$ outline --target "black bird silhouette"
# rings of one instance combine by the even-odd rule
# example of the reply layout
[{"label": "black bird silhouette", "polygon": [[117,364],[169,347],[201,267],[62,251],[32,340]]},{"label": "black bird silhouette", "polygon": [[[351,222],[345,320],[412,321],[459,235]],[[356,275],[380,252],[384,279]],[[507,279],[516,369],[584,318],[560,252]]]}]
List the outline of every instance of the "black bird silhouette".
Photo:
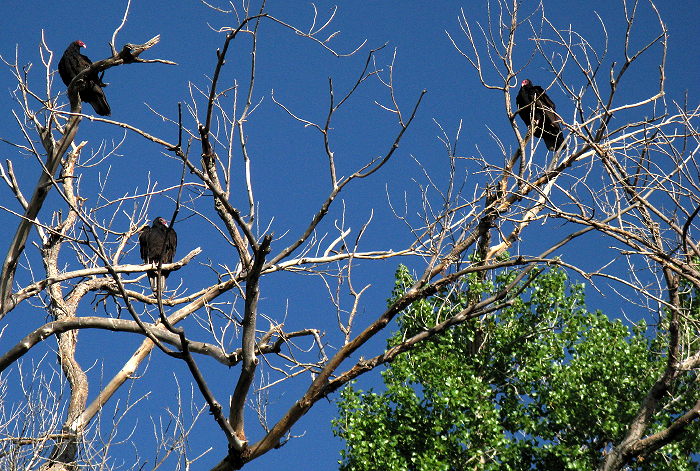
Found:
[{"label": "black bird silhouette", "polygon": [[[58,71],[65,85],[68,86],[71,82],[79,73],[92,65],[92,61],[86,56],[80,53],[80,47],[87,47],[82,41],[78,40],[71,43],[65,51],[58,65]],[[112,113],[102,87],[106,85],[99,78],[97,72],[93,72],[84,77],[84,82],[78,89],[81,101],[89,103],[98,115],[108,116]]]},{"label": "black bird silhouette", "polygon": [[520,90],[516,98],[516,103],[519,109],[518,113],[521,118],[528,128],[532,127],[533,135],[543,139],[549,151],[567,148],[564,142],[564,137],[559,124],[561,120],[556,113],[556,106],[540,86],[534,86],[528,78],[522,81]]},{"label": "black bird silhouette", "polygon": [[[177,235],[174,229],[170,228],[165,220],[161,217],[157,217],[153,222],[152,226],[146,226],[140,231],[139,240],[141,257],[145,263],[163,264],[172,263],[176,251],[177,243]],[[153,291],[157,296],[158,288],[162,291],[165,287],[165,279],[169,276],[169,271],[165,270],[161,270],[161,277],[159,281],[156,270],[149,270],[147,274]]]}]

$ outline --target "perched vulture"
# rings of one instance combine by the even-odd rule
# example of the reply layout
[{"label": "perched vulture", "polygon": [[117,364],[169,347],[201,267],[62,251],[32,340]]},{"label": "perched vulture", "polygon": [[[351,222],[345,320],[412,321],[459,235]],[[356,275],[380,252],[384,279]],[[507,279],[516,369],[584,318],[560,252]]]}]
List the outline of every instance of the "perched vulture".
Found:
[{"label": "perched vulture", "polygon": [[[75,77],[82,71],[92,65],[91,60],[86,56],[80,53],[80,47],[87,47],[82,41],[78,40],[71,43],[65,51],[58,65],[58,71],[65,85],[68,86]],[[97,72],[93,72],[85,77],[82,86],[78,89],[81,101],[90,103],[97,114],[107,116],[111,114],[111,111],[102,88],[105,84],[99,78]]]},{"label": "perched vulture", "polygon": [[519,115],[528,128],[532,127],[534,136],[538,137],[543,139],[548,150],[553,151],[560,148],[565,149],[564,137],[560,127],[560,119],[557,115],[555,105],[540,86],[534,86],[528,78],[522,81],[520,90],[516,98],[516,103],[519,110]]},{"label": "perched vulture", "polygon": [[[145,263],[163,264],[172,263],[175,254],[177,243],[177,235],[174,229],[168,227],[167,221],[158,216],[153,222],[152,226],[145,226],[141,231],[139,237],[140,251],[141,257]],[[165,280],[170,273],[166,270],[162,270],[161,275],[161,282],[157,283],[157,274],[156,270],[149,270],[147,273],[153,291],[157,296],[157,289],[160,285],[161,290],[165,288]]]}]

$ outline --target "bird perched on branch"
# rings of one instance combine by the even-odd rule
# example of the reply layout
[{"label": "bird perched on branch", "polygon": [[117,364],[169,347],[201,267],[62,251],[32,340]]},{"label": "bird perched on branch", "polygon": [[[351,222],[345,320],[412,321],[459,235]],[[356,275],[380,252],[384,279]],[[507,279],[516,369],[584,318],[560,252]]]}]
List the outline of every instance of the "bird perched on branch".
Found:
[{"label": "bird perched on branch", "polygon": [[[71,43],[65,51],[58,65],[58,71],[65,85],[68,86],[75,77],[81,72],[92,65],[92,61],[86,56],[80,53],[80,47],[87,47],[82,41],[78,40]],[[78,89],[81,101],[89,103],[98,115],[108,116],[112,113],[102,87],[107,85],[101,82],[97,72],[93,72],[82,78],[83,82]]]},{"label": "bird perched on branch", "polygon": [[556,112],[556,106],[540,86],[534,86],[528,78],[522,81],[520,90],[516,98],[516,103],[519,109],[518,113],[521,118],[528,128],[532,128],[533,135],[543,139],[548,150],[553,151],[566,148],[562,131],[560,125],[560,119]]},{"label": "bird perched on branch", "polygon": [[[172,263],[175,253],[177,245],[177,234],[162,217],[158,217],[153,221],[152,226],[146,226],[140,231],[139,240],[141,257],[145,263],[162,264]],[[162,291],[165,287],[165,279],[169,276],[169,271],[165,270],[161,270],[161,276],[159,279],[156,270],[149,270],[147,273],[153,292],[157,295],[159,287]]]}]

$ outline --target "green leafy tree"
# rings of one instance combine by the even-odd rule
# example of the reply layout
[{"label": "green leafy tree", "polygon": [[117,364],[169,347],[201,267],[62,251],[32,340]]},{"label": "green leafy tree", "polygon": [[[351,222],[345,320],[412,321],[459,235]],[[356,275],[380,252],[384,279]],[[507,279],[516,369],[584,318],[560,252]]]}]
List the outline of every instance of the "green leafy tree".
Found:
[{"label": "green leafy tree", "polygon": [[[623,440],[627,425],[638,413],[639,405],[667,363],[659,348],[666,336],[664,330],[651,337],[644,322],[632,328],[620,321],[586,310],[583,285],[569,283],[563,270],[549,270],[540,274],[508,307],[488,317],[457,326],[398,357],[382,374],[386,389],[383,393],[365,392],[350,385],[342,391],[338,418],[334,421],[335,433],[347,442],[341,461],[341,470],[565,470],[590,470],[601,464],[613,443]],[[493,291],[512,280],[513,273],[503,273],[492,285],[473,277],[461,291],[441,293],[415,304],[401,314],[398,332],[388,341],[391,346],[459,311],[476,297]],[[651,470],[697,470],[698,463],[692,453],[700,448],[700,435],[695,429],[659,452],[636,458],[628,469]],[[663,406],[672,412],[662,417],[677,417],[677,413],[693,405],[678,393]],[[398,269],[393,299],[414,282],[404,266]],[[659,418],[652,431],[669,426]]]}]

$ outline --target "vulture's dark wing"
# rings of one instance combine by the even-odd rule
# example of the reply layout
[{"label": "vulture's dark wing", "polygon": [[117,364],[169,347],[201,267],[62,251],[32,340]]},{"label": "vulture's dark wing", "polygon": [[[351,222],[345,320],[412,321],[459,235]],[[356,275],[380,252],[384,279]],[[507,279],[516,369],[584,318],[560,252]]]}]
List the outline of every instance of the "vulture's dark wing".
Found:
[{"label": "vulture's dark wing", "polygon": [[140,254],[142,259],[145,263],[149,263],[148,250],[150,233],[151,231],[151,227],[147,226],[140,231],[139,239],[140,249]]},{"label": "vulture's dark wing", "polygon": [[177,235],[174,229],[168,228],[165,236],[164,245],[164,251],[162,259],[163,263],[172,263],[176,251],[177,245]]},{"label": "vulture's dark wing", "polygon": [[548,150],[553,151],[561,147],[565,149],[563,134],[559,123],[560,119],[556,113],[556,106],[541,87],[537,86],[538,104],[542,111],[543,117],[542,130],[539,136],[544,140]]},{"label": "vulture's dark wing", "polygon": [[540,86],[535,87],[540,90],[537,91],[538,99],[538,103],[547,110],[556,111],[556,107],[554,103],[548,96]]},{"label": "vulture's dark wing", "polygon": [[163,248],[165,237],[165,231],[159,226],[154,224],[151,228],[148,238],[148,248],[147,253],[148,261],[152,263],[158,263],[161,259],[163,252]]},{"label": "vulture's dark wing", "polygon": [[73,42],[68,47],[61,58],[58,65],[59,73],[65,85],[68,86],[75,76],[86,67],[89,67],[90,64],[81,63],[81,55],[79,51],[80,46],[77,43]]}]

